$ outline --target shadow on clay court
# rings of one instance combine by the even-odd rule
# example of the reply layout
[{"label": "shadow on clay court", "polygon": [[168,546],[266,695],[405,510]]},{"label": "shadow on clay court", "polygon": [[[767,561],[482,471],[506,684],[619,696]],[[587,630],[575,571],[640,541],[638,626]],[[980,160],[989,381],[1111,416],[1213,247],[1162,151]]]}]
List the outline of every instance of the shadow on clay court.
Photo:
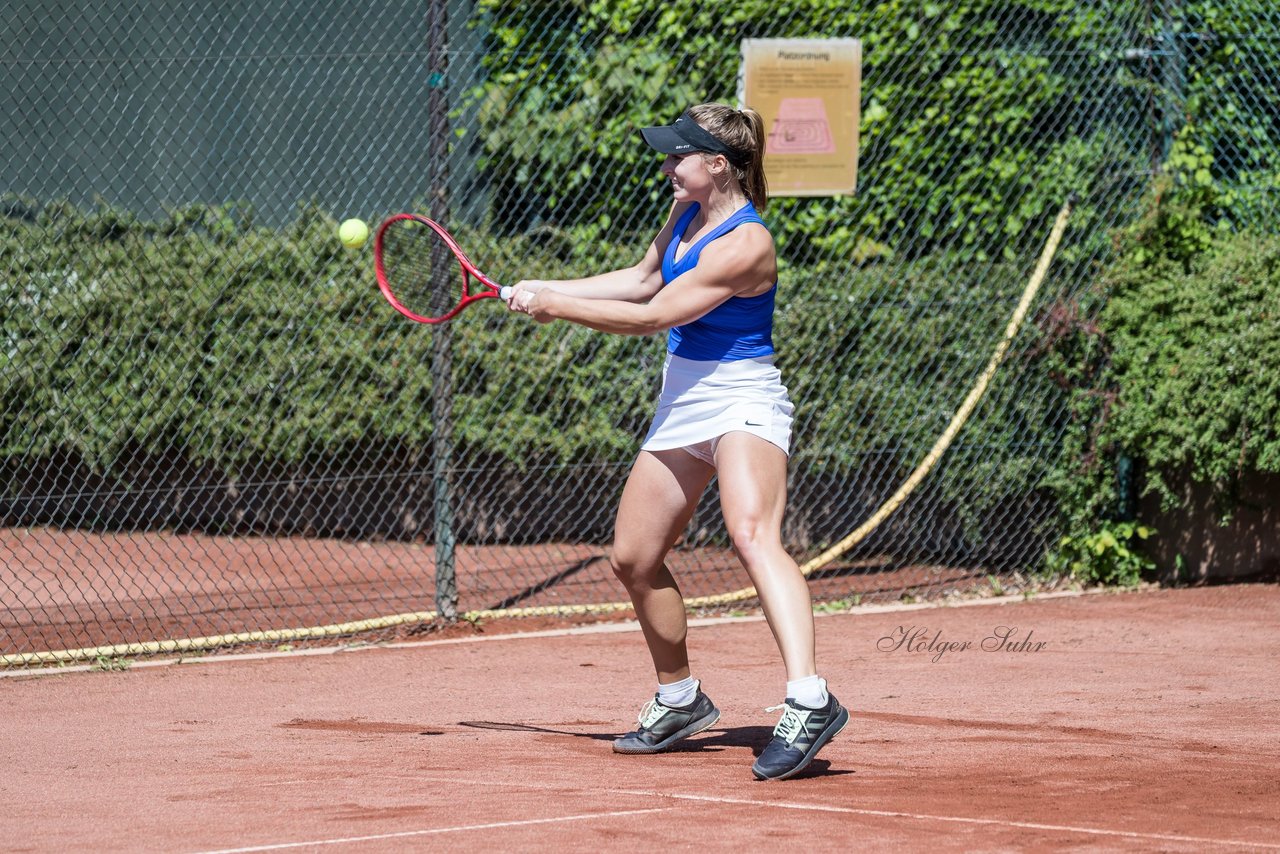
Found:
[{"label": "shadow on clay court", "polygon": [[[749,748],[754,756],[759,756],[774,730],[766,726],[744,726],[729,728],[713,728],[672,748],[668,753],[685,753],[716,752],[728,748]],[[517,723],[486,721],[462,721],[457,725],[469,728],[557,735],[611,742],[618,737],[617,733],[577,732]],[[797,775],[796,779],[818,776],[853,774],[851,770],[831,770],[829,760],[815,759],[805,771]]]},{"label": "shadow on clay court", "polygon": [[[674,747],[670,752],[696,752],[722,749],[727,747],[742,748],[751,748],[754,754],[758,756],[772,734],[772,728],[764,726],[747,726],[731,728],[712,728]],[[480,729],[526,732],[569,736],[600,741],[614,741],[621,734],[616,732],[600,733],[573,731],[517,723],[486,721],[461,721],[458,726]]]}]

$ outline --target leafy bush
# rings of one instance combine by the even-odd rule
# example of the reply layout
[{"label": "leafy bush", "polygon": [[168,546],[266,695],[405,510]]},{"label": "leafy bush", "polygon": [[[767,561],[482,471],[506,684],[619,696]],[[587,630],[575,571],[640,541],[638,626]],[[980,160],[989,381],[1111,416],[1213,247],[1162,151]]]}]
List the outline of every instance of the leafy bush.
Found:
[{"label": "leafy bush", "polygon": [[1086,547],[1125,518],[1117,491],[1127,462],[1136,461],[1140,494],[1158,496],[1166,509],[1177,503],[1177,487],[1187,479],[1210,486],[1225,517],[1231,515],[1240,478],[1250,472],[1280,472],[1280,238],[1271,233],[1232,232],[1218,215],[1225,195],[1214,181],[1207,152],[1188,132],[1173,149],[1166,174],[1154,184],[1141,218],[1118,235],[1119,253],[1093,290],[1077,304],[1058,307],[1044,327],[1056,346],[1048,362],[1049,374],[1071,393],[1073,415],[1062,464],[1048,479],[1059,498],[1069,534],[1065,552]]},{"label": "leafy bush", "polygon": [[1049,556],[1048,565],[1051,570],[1083,582],[1135,587],[1140,583],[1143,573],[1154,569],[1154,563],[1134,545],[1135,540],[1147,540],[1154,531],[1134,522],[1105,523],[1096,532],[1080,536],[1066,536],[1061,539],[1056,550]]},{"label": "leafy bush", "polygon": [[1280,237],[1243,233],[1219,237],[1186,270],[1168,260],[1118,266],[1108,284],[1114,294],[1101,319],[1111,350],[1109,373],[1119,393],[1104,436],[1109,446],[1126,451],[1145,463],[1147,490],[1160,494],[1167,506],[1175,502],[1173,480],[1184,476],[1213,486],[1223,498],[1229,498],[1242,473],[1251,471],[1280,472],[1280,289]]}]

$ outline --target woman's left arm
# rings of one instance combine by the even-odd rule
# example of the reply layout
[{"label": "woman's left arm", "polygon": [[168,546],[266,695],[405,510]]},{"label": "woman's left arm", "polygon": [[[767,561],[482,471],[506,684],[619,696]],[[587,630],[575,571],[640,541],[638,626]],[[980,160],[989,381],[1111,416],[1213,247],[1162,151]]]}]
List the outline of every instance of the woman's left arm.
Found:
[{"label": "woman's left arm", "polygon": [[733,296],[751,296],[767,291],[776,280],[776,259],[772,237],[762,226],[747,224],[714,241],[702,250],[696,267],[666,285],[647,303],[639,304],[614,300],[584,299],[549,290],[539,291],[525,310],[539,322],[562,319],[604,332],[628,335],[649,335],[696,320]]}]

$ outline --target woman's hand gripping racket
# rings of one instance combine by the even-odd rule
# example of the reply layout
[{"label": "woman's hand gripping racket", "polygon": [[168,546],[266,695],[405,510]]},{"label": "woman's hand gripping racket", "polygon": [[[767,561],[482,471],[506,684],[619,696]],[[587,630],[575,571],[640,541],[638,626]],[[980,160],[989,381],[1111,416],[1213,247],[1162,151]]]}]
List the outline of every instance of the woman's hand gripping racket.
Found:
[{"label": "woman's hand gripping racket", "polygon": [[[396,310],[414,321],[435,324],[450,320],[471,303],[488,298],[509,299],[512,288],[496,284],[470,261],[449,233],[436,222],[415,214],[397,214],[383,222],[376,233],[374,247],[376,275],[381,292]],[[484,290],[472,291],[472,279],[483,285]]]}]

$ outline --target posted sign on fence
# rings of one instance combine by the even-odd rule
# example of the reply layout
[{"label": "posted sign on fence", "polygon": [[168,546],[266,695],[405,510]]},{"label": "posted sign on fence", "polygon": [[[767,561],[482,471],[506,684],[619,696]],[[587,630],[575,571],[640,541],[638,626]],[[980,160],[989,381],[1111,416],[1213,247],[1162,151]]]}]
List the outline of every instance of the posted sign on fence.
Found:
[{"label": "posted sign on fence", "polygon": [[856,184],[861,72],[861,42],[856,39],[744,39],[743,43],[739,100],[762,114],[767,135],[765,165],[771,196],[823,196],[853,194]]}]

